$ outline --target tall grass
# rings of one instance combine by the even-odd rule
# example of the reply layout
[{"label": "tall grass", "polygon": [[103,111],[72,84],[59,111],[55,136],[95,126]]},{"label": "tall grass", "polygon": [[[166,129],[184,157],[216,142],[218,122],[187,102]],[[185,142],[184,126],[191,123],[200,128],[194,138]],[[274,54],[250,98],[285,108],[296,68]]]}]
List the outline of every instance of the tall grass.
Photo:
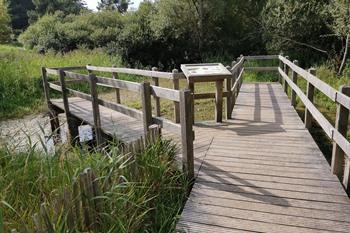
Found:
[{"label": "tall grass", "polygon": [[63,55],[61,54],[49,53],[43,55],[17,47],[5,45],[0,45],[0,120],[15,117],[20,117],[26,114],[41,111],[43,100],[43,95],[40,70],[41,66],[50,67],[56,67],[80,65],[92,64],[101,65],[116,65],[120,64],[120,59],[117,57],[110,57],[101,50],[77,50]]},{"label": "tall grass", "polygon": [[[85,168],[90,167],[95,171],[97,178],[102,180],[109,176],[110,185],[108,189],[103,192],[101,196],[107,204],[104,206],[102,223],[97,232],[169,232],[173,231],[178,215],[183,205],[187,188],[187,182],[182,173],[178,171],[173,162],[175,151],[174,145],[168,141],[160,140],[151,145],[143,153],[122,155],[117,146],[112,146],[108,156],[97,152],[93,152],[78,148],[62,149],[53,156],[45,156],[34,150],[23,153],[15,154],[4,149],[0,149],[0,209],[2,213],[2,219],[0,214],[0,231],[8,232],[15,227],[18,231],[27,227],[28,232],[34,232],[32,216],[39,211],[40,203],[45,203],[49,207],[48,212],[53,215],[56,201],[58,196],[63,193],[64,189],[71,186],[73,182]],[[68,219],[62,218],[53,223],[56,232],[66,232]],[[51,219],[57,219],[57,216],[50,216]]]}]

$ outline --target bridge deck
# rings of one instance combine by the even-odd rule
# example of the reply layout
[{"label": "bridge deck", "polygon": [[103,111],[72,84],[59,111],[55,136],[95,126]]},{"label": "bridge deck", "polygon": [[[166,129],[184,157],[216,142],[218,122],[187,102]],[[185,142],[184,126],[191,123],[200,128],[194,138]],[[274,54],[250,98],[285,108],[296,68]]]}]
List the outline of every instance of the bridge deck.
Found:
[{"label": "bridge deck", "polygon": [[309,232],[350,232],[350,201],[337,178],[331,174],[330,167],[321,152],[290,103],[280,84],[265,84],[247,84],[243,85],[233,112],[233,120],[229,120],[221,124],[207,123],[197,124],[195,128],[197,141],[210,142],[199,155],[195,150],[198,175],[177,227],[177,232]]}]

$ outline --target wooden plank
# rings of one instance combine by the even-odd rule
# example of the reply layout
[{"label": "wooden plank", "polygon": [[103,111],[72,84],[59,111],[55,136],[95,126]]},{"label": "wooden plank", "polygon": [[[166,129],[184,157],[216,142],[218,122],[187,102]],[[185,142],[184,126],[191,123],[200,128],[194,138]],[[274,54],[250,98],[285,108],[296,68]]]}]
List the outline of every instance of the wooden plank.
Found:
[{"label": "wooden plank", "polygon": [[[158,118],[161,114],[160,103],[160,99],[155,93],[154,95],[155,107],[156,115]],[[152,77],[153,85],[157,87],[159,86],[159,78],[155,77]],[[156,71],[158,70],[155,66],[154,68],[153,66],[152,71]]]},{"label": "wooden plank", "polygon": [[148,77],[152,77],[168,79],[172,79],[173,77],[172,73],[168,72],[153,71],[147,70],[132,69],[126,68],[107,67],[89,66],[89,64],[86,68],[89,70],[102,72],[119,73],[135,75]]},{"label": "wooden plank", "polygon": [[[116,103],[119,104],[121,103],[120,92],[119,88],[115,88],[115,93]],[[112,72],[112,78],[114,79],[118,79],[118,73],[114,72]],[[114,65],[113,67],[115,67]]]},{"label": "wooden plank", "polygon": [[121,80],[111,79],[112,78],[101,77],[97,76],[97,80],[98,84],[105,84],[103,85],[107,87],[123,89],[135,92],[140,92],[140,88],[141,84],[133,82]]},{"label": "wooden plank", "polygon": [[99,100],[99,104],[106,107],[118,112],[119,112],[126,115],[139,120],[142,120],[143,118],[142,112],[138,110],[130,108],[126,106],[120,104],[112,103],[112,102],[100,99]]},{"label": "wooden plank", "polygon": [[246,71],[257,72],[267,72],[271,71],[274,72],[278,72],[278,67],[244,67]]},{"label": "wooden plank", "polygon": [[[313,120],[312,115],[308,109],[309,108],[305,108],[305,126],[308,130],[309,129],[312,127],[312,122]],[[307,97],[313,105],[314,97],[314,92],[315,88],[312,83],[308,82],[307,85]],[[316,74],[316,70],[314,69],[310,69],[309,72],[314,75]]]},{"label": "wooden plank", "polygon": [[[296,107],[296,97],[297,97],[296,93],[292,88],[291,93],[291,105],[294,107]],[[295,82],[295,85],[297,85],[298,79],[298,75],[293,69],[292,72],[292,80],[294,84]],[[295,61],[294,59],[293,64],[298,65],[298,61],[296,59]]]},{"label": "wooden plank", "polygon": [[47,74],[49,75],[53,75],[58,76],[60,75],[60,73],[58,69],[47,68],[45,69]]},{"label": "wooden plank", "polygon": [[90,83],[91,99],[93,114],[95,136],[97,146],[100,147],[103,143],[102,133],[101,124],[101,120],[99,106],[99,102],[97,88],[97,79],[95,75],[90,73],[89,76]]},{"label": "wooden plank", "polygon": [[69,92],[67,93],[69,93],[74,96],[77,97],[90,101],[92,101],[93,98],[88,94],[78,91],[68,88],[65,89]]},{"label": "wooden plank", "polygon": [[148,135],[149,126],[152,125],[152,115],[151,96],[151,87],[150,83],[146,82],[142,82],[140,90],[141,94],[142,106],[143,122],[144,130],[145,135]]},{"label": "wooden plank", "polygon": [[[232,85],[232,77],[226,79],[226,93],[227,91],[226,98],[227,96],[226,103],[226,115],[227,119],[231,119],[232,99],[233,92],[231,91]],[[230,70],[230,66],[225,67],[229,70]],[[223,95],[224,97],[224,92]]]},{"label": "wooden plank", "polygon": [[180,93],[179,91],[166,88],[155,86],[151,86],[151,92],[153,96],[159,98],[163,98],[171,101],[178,102],[180,101]]},{"label": "wooden plank", "polygon": [[[176,123],[180,123],[180,112],[179,105],[178,101],[174,101],[174,122]],[[179,73],[177,69],[175,69],[172,71],[173,75],[173,89],[175,90],[179,90],[180,86],[179,85],[179,79],[176,78],[176,77]]]},{"label": "wooden plank", "polygon": [[172,122],[163,118],[159,117],[153,117],[153,122],[158,125],[163,129],[167,130],[174,133],[178,135],[181,135],[181,126],[178,124]]},{"label": "wooden plank", "polygon": [[259,55],[257,56],[244,56],[244,59],[248,61],[253,60],[272,60],[279,59],[279,56],[277,55]]},{"label": "wooden plank", "polygon": [[[349,110],[342,105],[338,104],[337,109],[335,125],[336,130],[333,135],[336,140],[333,143],[332,159],[331,168],[333,174],[337,175],[338,178],[343,181],[343,184],[349,194],[350,192],[350,185],[349,172],[345,171],[349,169],[348,164],[349,163],[345,163],[345,159],[349,159],[349,157],[346,157],[345,153],[350,156],[350,144],[346,138],[349,124]],[[350,97],[350,87],[346,86],[341,86],[339,90],[342,93]],[[343,146],[339,146],[340,143]]]},{"label": "wooden plank", "polygon": [[216,122],[222,122],[223,114],[223,81],[216,81],[216,88],[215,105],[215,118]]},{"label": "wooden plank", "polygon": [[90,78],[89,75],[80,74],[72,72],[64,71],[66,77],[74,79],[81,80],[89,81]]},{"label": "wooden plank", "polygon": [[192,109],[193,98],[191,90],[182,90],[180,93],[180,117],[181,131],[182,153],[183,169],[189,180],[193,181],[194,177],[194,165],[193,142],[193,135],[192,131],[193,117]]}]

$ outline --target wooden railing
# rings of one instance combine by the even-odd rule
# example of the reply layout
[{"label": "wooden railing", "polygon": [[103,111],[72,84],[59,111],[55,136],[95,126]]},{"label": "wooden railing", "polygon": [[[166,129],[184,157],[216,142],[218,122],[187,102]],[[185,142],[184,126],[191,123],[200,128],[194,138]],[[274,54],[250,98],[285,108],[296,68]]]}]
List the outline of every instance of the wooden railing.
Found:
[{"label": "wooden railing", "polygon": [[[333,150],[332,155],[331,170],[342,182],[348,193],[350,193],[350,143],[347,138],[347,134],[349,118],[350,102],[350,86],[341,86],[338,91],[316,77],[316,70],[311,68],[307,71],[298,66],[298,61],[290,61],[288,57],[273,55],[271,56],[253,56],[245,57],[245,60],[279,60],[279,67],[247,67],[244,69],[251,71],[278,71],[279,75],[279,80],[282,84],[285,92],[288,93],[288,89],[291,88],[291,105],[296,107],[296,99],[297,95],[305,106],[305,115],[304,124],[307,129],[311,129],[313,120],[316,121],[326,134],[333,142]],[[318,109],[314,103],[314,97],[315,91],[319,91],[326,96],[337,105],[336,120],[335,125],[331,124],[328,120]],[[303,78],[307,83],[306,95],[300,88],[298,85],[298,78]],[[291,71],[291,78],[289,74]]]},{"label": "wooden railing", "polygon": [[[50,90],[61,92],[69,131],[71,138],[71,143],[75,143],[74,139],[78,136],[77,128],[74,124],[74,116],[70,113],[69,95],[91,101],[93,113],[93,125],[96,141],[98,146],[104,143],[99,106],[103,106],[131,117],[143,121],[144,133],[147,136],[149,129],[156,125],[160,128],[168,130],[176,134],[180,135],[181,139],[183,166],[184,171],[190,179],[194,179],[194,168],[193,145],[194,135],[192,121],[192,110],[190,106],[193,101],[193,96],[189,90],[175,90],[152,85],[148,82],[138,83],[98,76],[92,73],[92,71],[100,71],[123,72],[133,74],[149,76],[157,78],[164,77],[170,77],[169,73],[150,71],[133,70],[129,69],[96,67],[87,66],[89,74],[87,75],[71,72],[75,69],[80,69],[83,67],[53,68],[42,68],[42,74],[46,101],[47,101],[50,110],[53,109],[50,97]],[[118,90],[122,89],[134,92],[140,95],[142,104],[142,111],[128,107],[119,103],[103,100],[98,97],[97,86],[101,86]],[[152,116],[152,96],[155,98],[163,98],[174,102],[178,107],[180,124],[177,124],[163,118],[158,115]],[[88,94],[68,88],[67,83],[84,82],[89,83],[90,89],[90,94]],[[59,76],[59,82],[48,82],[47,77],[49,75]],[[56,117],[50,115],[50,121],[53,128],[57,127]],[[178,78],[181,76],[174,71],[171,76]]]}]

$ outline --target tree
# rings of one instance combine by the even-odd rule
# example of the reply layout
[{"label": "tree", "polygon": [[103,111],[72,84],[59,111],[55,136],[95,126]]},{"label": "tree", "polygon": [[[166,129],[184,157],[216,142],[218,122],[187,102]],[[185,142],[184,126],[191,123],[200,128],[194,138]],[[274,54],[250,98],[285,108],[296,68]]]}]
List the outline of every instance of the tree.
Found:
[{"label": "tree", "polygon": [[336,36],[337,36],[343,41],[342,52],[343,53],[342,60],[341,62],[337,73],[340,75],[343,73],[346,63],[348,55],[348,53],[350,45],[350,10],[350,1],[348,0],[332,0],[329,7],[329,10],[333,20],[331,27]]},{"label": "tree", "polygon": [[130,3],[130,0],[101,0],[98,5],[98,10],[117,10],[121,13],[122,13],[126,12]]},{"label": "tree", "polygon": [[10,25],[10,17],[8,13],[7,4],[5,1],[6,0],[0,0],[0,43],[10,42],[11,33],[12,31]]},{"label": "tree", "polygon": [[16,30],[21,31],[26,28],[29,24],[28,20],[28,16],[27,12],[31,10],[34,10],[34,5],[32,1],[33,0],[8,0],[9,6],[9,13],[11,17],[11,24],[13,29]]},{"label": "tree", "polygon": [[275,53],[282,51],[294,55],[298,56],[299,61],[303,62],[317,60],[321,58],[332,58],[336,52],[337,43],[333,38],[329,36],[332,32],[327,25],[330,19],[328,14],[324,14],[327,10],[329,0],[292,0],[269,0],[263,12],[262,23],[265,41],[270,52]]},{"label": "tree", "polygon": [[62,12],[66,15],[71,14],[78,14],[81,10],[86,9],[85,4],[82,0],[32,0],[34,4],[35,8],[35,9],[28,12],[29,19],[30,23],[34,22],[35,21],[42,16],[46,14],[52,14],[57,11],[61,11]]}]

